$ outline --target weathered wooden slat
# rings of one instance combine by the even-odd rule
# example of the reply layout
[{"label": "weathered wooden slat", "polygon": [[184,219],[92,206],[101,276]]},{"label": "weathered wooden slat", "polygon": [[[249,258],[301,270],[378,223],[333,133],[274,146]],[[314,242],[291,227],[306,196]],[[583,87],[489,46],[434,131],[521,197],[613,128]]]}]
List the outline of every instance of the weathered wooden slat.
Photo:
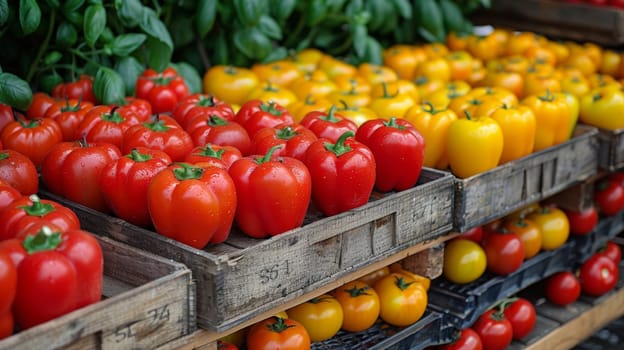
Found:
[{"label": "weathered wooden slat", "polygon": [[103,300],[32,328],[19,332],[12,336],[0,341],[0,350],[74,349],[145,349],[152,348],[192,333],[196,330],[194,299],[194,287],[190,270],[183,265],[121,244],[105,237],[98,237],[104,253],[104,296]]},{"label": "weathered wooden slat", "polygon": [[557,193],[596,174],[598,170],[597,157],[598,152],[597,129],[579,124],[573,138],[566,142],[532,154],[528,156],[505,164],[483,173],[464,179],[456,179],[454,230],[461,232],[501,217],[527,205],[541,200]]},{"label": "weathered wooden slat", "polygon": [[492,1],[490,8],[479,11],[472,16],[473,23],[482,24],[487,24],[543,34],[558,39],[566,39],[584,42],[592,42],[607,46],[616,46],[624,44],[624,13],[618,9],[605,6],[593,6],[589,4],[574,4],[553,0],[527,0],[521,1],[509,0]]},{"label": "weathered wooden slat", "polygon": [[59,201],[75,210],[85,228],[182,263],[190,267],[197,282],[198,325],[216,331],[222,331],[326,284],[419,243],[434,239],[449,232],[452,226],[453,210],[453,177],[446,173],[431,169],[423,169],[419,184],[413,188],[397,193],[375,194],[367,205],[333,216],[310,221],[301,227],[268,239],[250,239],[235,231],[224,245],[209,246],[203,250],[195,249],[119,219],[108,216],[42,191],[41,195]]},{"label": "weathered wooden slat", "polygon": [[598,136],[599,144],[599,166],[603,169],[609,171],[616,171],[624,168],[624,129],[614,130],[613,131],[601,129]]}]

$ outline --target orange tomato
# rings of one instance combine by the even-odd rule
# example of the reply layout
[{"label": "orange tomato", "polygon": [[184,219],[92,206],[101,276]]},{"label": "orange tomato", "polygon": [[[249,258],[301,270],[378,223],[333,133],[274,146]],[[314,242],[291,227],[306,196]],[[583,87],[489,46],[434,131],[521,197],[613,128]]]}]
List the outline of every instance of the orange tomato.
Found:
[{"label": "orange tomato", "polygon": [[326,340],[332,338],[341,328],[343,321],[343,312],[342,307],[338,300],[330,295],[326,294],[311,299],[303,303],[288,309],[288,313],[290,318],[298,322],[304,326],[313,342]]},{"label": "orange tomato", "polygon": [[371,84],[365,79],[359,75],[355,75],[351,76],[347,75],[340,75],[332,79],[332,80],[338,90],[347,91],[354,91],[360,93],[364,93],[369,94],[371,90]]},{"label": "orange tomato", "polygon": [[405,269],[403,267],[400,263],[396,262],[398,263],[391,264],[390,267],[391,272],[402,274],[408,277],[413,279],[418,283],[422,285],[426,291],[428,291],[430,287],[431,281],[430,279],[424,276],[419,275],[415,273]]},{"label": "orange tomato", "polygon": [[458,51],[467,50],[468,43],[467,40],[469,36],[468,34],[460,34],[453,32],[451,32],[447,35],[446,40],[446,44],[448,48],[452,51]]},{"label": "orange tomato", "polygon": [[502,87],[507,89],[511,91],[516,97],[520,99],[523,95],[524,87],[524,79],[522,74],[510,71],[488,71],[483,81],[479,83],[479,85],[497,87]]},{"label": "orange tomato", "polygon": [[374,285],[375,282],[381,278],[389,274],[390,273],[390,269],[387,265],[383,267],[378,269],[359,278],[358,277],[358,281],[365,283],[370,286],[370,285]]},{"label": "orange tomato", "polygon": [[320,50],[313,48],[306,48],[296,53],[292,59],[293,63],[303,72],[310,72],[316,69],[320,61],[324,54]]},{"label": "orange tomato", "polygon": [[538,46],[538,38],[536,34],[531,32],[521,32],[510,35],[508,38],[506,48],[506,56],[520,55],[524,56],[526,51],[531,48]]},{"label": "orange tomato", "polygon": [[334,290],[331,295],[335,297],[342,307],[343,313],[343,320],[342,329],[351,332],[357,332],[365,330],[369,328],[377,321],[380,311],[380,300],[376,291],[367,284],[360,281],[352,281]]},{"label": "orange tomato", "polygon": [[259,99],[266,102],[273,101],[285,107],[287,107],[297,101],[297,97],[292,91],[285,87],[266,81],[266,82],[260,84],[253,89],[248,95],[247,100]]},{"label": "orange tomato", "polygon": [[468,52],[474,57],[485,61],[496,58],[500,55],[501,47],[496,36],[490,35],[481,36],[473,35],[468,38]]},{"label": "orange tomato", "polygon": [[598,70],[600,73],[608,75],[615,77],[619,74],[619,67],[621,63],[621,57],[619,53],[615,51],[610,49],[603,50],[602,60]]},{"label": "orange tomato", "polygon": [[529,259],[538,254],[542,246],[542,235],[538,226],[531,220],[520,217],[512,220],[508,220],[505,224],[506,229],[517,234],[523,244],[524,254],[524,260]]},{"label": "orange tomato", "polygon": [[427,292],[422,284],[418,283],[413,279],[405,275],[397,273],[392,273],[387,276],[379,280],[375,283],[374,288],[379,296],[380,300],[380,318],[389,324],[396,326],[408,326],[418,321],[424,313],[428,302]]},{"label": "orange tomato", "polygon": [[[418,87],[411,81],[407,80],[399,79],[401,80],[392,81],[385,84],[388,93],[392,95],[401,94],[407,95],[413,99],[415,103],[419,103],[420,97]],[[384,96],[384,83],[380,83],[373,86],[370,94],[372,98]]]},{"label": "orange tomato", "polygon": [[311,340],[306,330],[303,325],[296,321],[291,319],[285,319],[278,317],[272,317],[251,326],[247,335],[246,349],[251,350],[266,350],[278,348],[282,350],[308,350],[311,346]]},{"label": "orange tomato", "polygon": [[421,46],[425,54],[428,59],[441,58],[445,56],[449,53],[449,48],[445,45],[442,43],[428,43]]},{"label": "orange tomato", "polygon": [[367,81],[371,84],[371,86],[382,83],[389,83],[398,80],[398,76],[396,72],[390,68],[383,66],[366,62],[362,63],[358,66],[358,74]]},{"label": "orange tomato", "polygon": [[468,80],[472,72],[472,63],[473,57],[466,51],[455,51],[444,57],[449,64],[450,72],[450,80]]},{"label": "orange tomato", "polygon": [[560,80],[555,77],[551,75],[542,75],[533,73],[525,74],[523,96],[538,95],[543,95],[546,91],[555,92],[561,92],[561,84]]},{"label": "orange tomato", "polygon": [[423,62],[417,67],[416,72],[416,77],[420,77],[424,76],[430,80],[438,80],[446,83],[451,80],[451,69],[448,61],[442,57],[438,57],[429,59]]},{"label": "orange tomato", "polygon": [[357,68],[354,66],[343,61],[333,57],[329,55],[323,55],[318,64],[318,69],[326,72],[327,76],[333,79],[334,78],[340,75],[345,75],[352,76],[357,74]]},{"label": "orange tomato", "polygon": [[394,70],[400,79],[405,79],[410,80],[414,78],[416,67],[426,58],[423,52],[421,55],[413,46],[398,44],[390,47],[382,52],[383,61],[384,65]]},{"label": "orange tomato", "polygon": [[301,100],[306,99],[308,95],[315,97],[322,97],[327,95],[331,92],[336,90],[337,88],[333,81],[331,81],[325,72],[320,70],[315,70],[314,72],[308,73],[294,81],[291,85],[291,89],[297,98]]}]

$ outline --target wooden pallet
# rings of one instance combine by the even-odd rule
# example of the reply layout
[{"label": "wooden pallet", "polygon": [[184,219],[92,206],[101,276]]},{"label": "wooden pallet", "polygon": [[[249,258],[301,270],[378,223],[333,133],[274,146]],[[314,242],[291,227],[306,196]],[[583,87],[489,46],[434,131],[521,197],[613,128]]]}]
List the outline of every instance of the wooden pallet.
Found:
[{"label": "wooden pallet", "polygon": [[10,337],[0,341],[0,350],[75,349],[145,349],[154,348],[193,333],[196,329],[194,300],[195,290],[190,270],[183,265],[130,247],[105,237],[98,237],[104,253],[104,271],[103,300],[32,328],[17,333]]},{"label": "wooden pallet", "polygon": [[227,330],[256,316],[337,281],[355,271],[364,271],[368,266],[423,242],[432,240],[448,233],[452,228],[453,196],[453,178],[450,174],[430,169],[423,169],[418,186],[396,193],[382,194],[376,193],[365,206],[330,217],[322,217],[312,212],[302,227],[268,239],[253,239],[233,230],[225,244],[212,245],[202,250],[193,248],[127,222],[98,212],[43,191],[40,196],[56,200],[73,209],[79,217],[84,228],[183,263],[191,269],[197,282],[197,317],[199,326],[217,332]]},{"label": "wooden pallet", "polygon": [[504,216],[527,205],[549,197],[559,192],[595,175],[598,170],[597,156],[598,152],[598,129],[578,124],[573,138],[561,144],[551,147],[497,167],[489,171],[464,179],[456,179],[455,192],[455,211],[454,230],[461,232]]},{"label": "wooden pallet", "polygon": [[582,42],[591,42],[611,47],[624,44],[624,11],[615,8],[604,6],[594,6],[587,4],[573,4],[555,0],[498,0],[492,1],[491,8],[478,11],[471,18],[474,23],[498,26],[523,31],[530,31],[546,35],[555,39],[567,39]]}]

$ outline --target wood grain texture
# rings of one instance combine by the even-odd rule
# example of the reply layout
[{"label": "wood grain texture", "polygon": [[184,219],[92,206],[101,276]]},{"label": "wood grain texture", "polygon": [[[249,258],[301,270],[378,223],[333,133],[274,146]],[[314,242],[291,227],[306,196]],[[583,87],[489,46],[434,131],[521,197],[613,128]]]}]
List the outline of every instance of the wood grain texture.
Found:
[{"label": "wood grain texture", "polygon": [[589,4],[572,4],[554,0],[527,0],[521,1],[509,0],[492,1],[492,7],[477,12],[472,18],[474,23],[506,27],[521,31],[530,31],[548,36],[557,39],[568,39],[583,42],[591,42],[608,46],[616,46],[624,43],[624,12],[605,6],[593,6]]},{"label": "wood grain texture", "polygon": [[596,174],[598,170],[597,152],[598,153],[597,129],[590,127],[579,125],[573,138],[563,143],[497,167],[489,171],[464,179],[455,179],[455,211],[454,230],[461,232],[501,217],[529,204],[536,202],[559,192]]},{"label": "wood grain texture", "polygon": [[153,348],[191,333],[196,329],[194,305],[190,305],[194,291],[190,270],[181,264],[164,259],[121,244],[105,237],[98,237],[104,253],[104,300],[27,330],[22,331],[0,342],[0,350],[73,349],[144,349]]},{"label": "wood grain texture", "polygon": [[310,211],[304,226],[267,239],[253,239],[233,230],[225,244],[211,245],[202,250],[195,249],[124,221],[92,210],[49,193],[42,192],[41,196],[56,200],[74,209],[78,215],[84,228],[182,263],[191,269],[197,284],[197,317],[199,326],[216,331],[224,330],[333,281],[415,245],[441,236],[451,231],[453,216],[453,177],[447,173],[431,169],[423,169],[418,185],[402,192],[382,194],[375,193],[367,205],[330,217],[324,217]]},{"label": "wood grain texture", "polygon": [[624,168],[624,129],[610,131],[608,130],[600,130],[598,137],[599,143],[599,166],[603,169],[609,171],[616,171]]}]

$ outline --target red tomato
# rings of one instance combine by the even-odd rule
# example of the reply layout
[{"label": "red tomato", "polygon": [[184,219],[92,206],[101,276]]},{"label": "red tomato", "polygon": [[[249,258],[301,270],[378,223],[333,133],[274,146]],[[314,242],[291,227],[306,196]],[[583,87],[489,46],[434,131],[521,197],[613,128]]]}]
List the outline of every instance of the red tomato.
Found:
[{"label": "red tomato", "polygon": [[483,227],[481,226],[477,226],[475,227],[463,232],[461,232],[459,237],[470,240],[476,243],[481,243],[481,242],[483,238]]},{"label": "red tomato", "polygon": [[605,255],[599,253],[593,255],[586,261],[582,264],[579,273],[579,278],[583,292],[592,296],[599,296],[608,292],[614,288],[619,278],[619,268],[615,262]]},{"label": "red tomato", "polygon": [[223,146],[208,144],[207,145],[195,147],[185,158],[184,162],[204,167],[208,165],[220,167],[227,170],[234,162],[242,157],[240,150],[231,146]]},{"label": "red tomato", "polygon": [[32,160],[19,152],[9,149],[0,151],[0,180],[2,180],[17,190],[23,195],[28,195],[37,193],[39,188],[38,172]]},{"label": "red tomato", "polygon": [[501,230],[490,232],[485,238],[482,243],[486,256],[488,270],[499,275],[507,275],[518,269],[521,265],[524,259],[524,248],[521,239],[514,233]]},{"label": "red tomato", "polygon": [[256,132],[266,127],[275,127],[279,125],[294,125],[294,119],[290,112],[283,106],[272,101],[267,103],[256,99],[254,100],[250,100],[241,106],[235,117],[235,121],[242,125],[247,131],[250,138],[253,139]]},{"label": "red tomato", "polygon": [[122,152],[126,154],[130,153],[132,149],[139,146],[162,150],[170,156],[173,162],[177,162],[182,161],[193,148],[193,141],[188,133],[176,122],[174,118],[165,114],[158,114],[153,121],[133,125],[124,132]]},{"label": "red tomato", "polygon": [[16,150],[31,159],[36,166],[40,165],[50,148],[63,140],[63,136],[61,128],[55,120],[47,118],[32,120],[27,121],[19,119],[10,123],[5,126],[0,135],[0,140],[5,148]]},{"label": "red tomato", "polygon": [[545,284],[545,293],[548,300],[554,304],[561,306],[566,306],[576,301],[579,297],[581,293],[581,287],[580,282],[576,276],[570,271],[564,271],[555,274],[547,278]]},{"label": "red tomato", "polygon": [[[17,282],[17,270],[11,258],[8,253],[4,251],[0,251],[0,284],[2,287],[0,290],[0,316],[11,311],[12,304],[15,298]],[[3,337],[0,331],[0,339]]]},{"label": "red tomato", "polygon": [[590,233],[594,228],[598,222],[598,218],[599,216],[596,207],[593,205],[584,210],[580,211],[565,210],[570,226],[570,233],[576,235],[584,235]]},{"label": "red tomato", "polygon": [[12,312],[7,312],[3,314],[0,314],[0,340],[9,336],[13,334],[14,328],[14,320]]},{"label": "red tomato", "polygon": [[597,183],[594,195],[594,200],[598,207],[601,214],[608,216],[612,216],[620,212],[624,207],[624,187],[614,180],[610,179],[602,180]]},{"label": "red tomato", "polygon": [[131,127],[138,124],[142,121],[140,116],[135,113],[131,108],[118,108],[108,105],[101,105],[92,108],[85,114],[83,119],[75,129],[73,140],[84,139],[89,142],[103,142],[112,144],[121,149],[125,131]]},{"label": "red tomato", "polygon": [[305,154],[308,149],[317,139],[316,135],[311,131],[300,124],[295,125],[284,125],[271,128],[264,128],[258,131],[254,136],[251,143],[251,154],[266,154],[274,145],[283,145],[283,147],[275,150],[273,156],[286,156],[295,158],[305,162]]},{"label": "red tomato", "polygon": [[484,350],[502,350],[511,344],[513,337],[512,323],[505,317],[504,313],[497,309],[492,309],[487,311],[480,316],[472,327],[482,340]]},{"label": "red tomato", "polygon": [[16,189],[6,182],[0,179],[0,212],[4,211],[4,208],[8,207],[10,203],[24,196]]},{"label": "red tomato", "polygon": [[195,146],[203,146],[210,144],[225,146],[232,146],[237,148],[243,156],[249,155],[251,147],[251,140],[246,130],[238,123],[234,121],[230,121],[217,116],[211,116],[207,118],[199,117],[189,122],[185,130],[189,133]]},{"label": "red tomato", "polygon": [[60,125],[63,135],[63,141],[72,141],[76,139],[76,130],[85,117],[88,111],[93,108],[93,103],[84,101],[67,99],[53,104],[46,112],[45,117],[54,119]]},{"label": "red tomato", "polygon": [[225,341],[219,340],[217,342],[217,350],[238,350],[238,347],[235,345]]},{"label": "red tomato", "polygon": [[93,78],[87,75],[82,74],[77,81],[68,82],[59,84],[53,88],[52,92],[52,96],[59,99],[73,99],[85,101],[90,102],[94,104],[98,102],[93,91]]},{"label": "red tomato", "polygon": [[483,350],[483,345],[480,336],[471,328],[465,328],[459,332],[458,338],[451,343],[443,345],[437,348],[439,350]]},{"label": "red tomato", "polygon": [[618,265],[622,258],[622,249],[617,243],[610,241],[606,243],[606,244],[599,252],[603,254],[608,257]]},{"label": "red tomato", "polygon": [[190,93],[189,89],[184,80],[174,68],[168,67],[163,72],[159,73],[150,68],[146,69],[139,77],[136,84],[136,97],[149,101],[152,107],[154,113],[158,113],[173,112],[179,101],[185,97]]},{"label": "red tomato", "polygon": [[33,97],[31,103],[25,113],[28,119],[40,119],[44,118],[47,111],[52,105],[56,103],[55,99],[47,94],[42,92],[33,93]]},{"label": "red tomato", "polygon": [[526,299],[522,298],[518,298],[507,305],[506,305],[504,313],[506,318],[509,320],[512,326],[513,334],[513,339],[520,340],[528,335],[534,329],[536,322],[536,310],[532,303]]},{"label": "red tomato", "polygon": [[14,112],[12,107],[8,105],[0,103],[0,133],[4,127],[5,126],[11,122],[15,120]]},{"label": "red tomato", "polygon": [[214,116],[230,121],[234,119],[235,114],[230,105],[218,99],[211,95],[201,94],[194,94],[186,97],[181,100],[176,107],[173,113],[173,117],[182,127],[186,129],[189,122],[196,118],[200,118],[207,119]]}]

